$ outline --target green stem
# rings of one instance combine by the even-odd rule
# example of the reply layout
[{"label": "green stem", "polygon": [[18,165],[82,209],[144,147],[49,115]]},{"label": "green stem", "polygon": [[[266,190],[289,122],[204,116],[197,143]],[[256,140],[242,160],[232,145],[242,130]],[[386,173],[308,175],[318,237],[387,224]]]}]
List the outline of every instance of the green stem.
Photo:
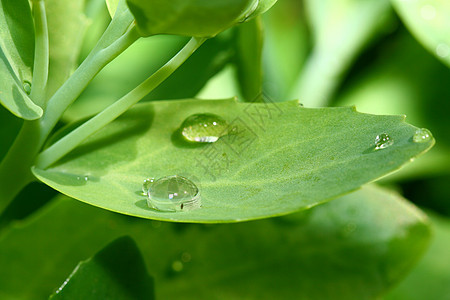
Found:
[{"label": "green stem", "polygon": [[34,180],[33,176],[30,169],[34,161],[39,150],[39,132],[40,130],[38,121],[25,121],[15,141],[2,161],[0,165],[0,213],[27,184]]},{"label": "green stem", "polygon": [[132,106],[138,102],[166,79],[192,55],[202,44],[207,39],[201,38],[192,38],[173,58],[140,85],[110,106],[55,143],[44,151],[38,156],[36,166],[40,168],[46,168],[71,151],[87,138],[111,122],[125,112]]},{"label": "green stem", "polygon": [[48,78],[49,60],[49,42],[45,3],[43,0],[33,0],[33,14],[35,26],[35,49],[33,73],[32,85],[30,97],[38,106],[45,107],[45,92]]},{"label": "green stem", "polygon": [[49,100],[43,116],[40,120],[42,128],[41,135],[41,142],[43,143],[50,133],[64,112],[76,99],[100,70],[125,50],[140,37],[134,25],[132,25],[134,19],[130,12],[127,10],[120,14],[116,14],[110,25],[105,32],[94,49],[72,75]]}]

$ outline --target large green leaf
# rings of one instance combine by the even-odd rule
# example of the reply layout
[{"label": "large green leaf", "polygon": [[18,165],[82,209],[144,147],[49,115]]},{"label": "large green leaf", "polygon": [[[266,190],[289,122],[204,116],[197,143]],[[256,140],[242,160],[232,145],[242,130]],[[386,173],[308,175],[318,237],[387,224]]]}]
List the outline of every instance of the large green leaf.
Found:
[{"label": "large green leaf", "polygon": [[243,21],[247,18],[255,16],[270,8],[276,1],[272,0],[197,0],[174,0],[170,1],[162,0],[127,0],[128,5],[135,17],[138,26],[142,35],[146,36],[158,34],[174,34],[187,36],[206,37],[216,36],[215,35],[239,22]]},{"label": "large green leaf", "polygon": [[450,248],[450,220],[446,218],[430,213],[430,218],[433,226],[432,227],[433,238],[430,246],[423,258],[406,278],[388,294],[385,298],[391,300],[403,299],[407,300],[438,299],[444,300],[449,299],[450,293],[450,258],[448,253]]},{"label": "large green leaf", "polygon": [[153,281],[147,272],[143,258],[136,245],[132,239],[128,237],[123,237],[114,241],[91,258],[78,264],[72,273],[57,291],[50,299],[77,299],[94,300],[101,299],[120,300],[145,299],[149,300],[154,299],[154,294]]},{"label": "large green leaf", "polygon": [[49,48],[50,52],[49,75],[47,93],[51,96],[65,81],[76,67],[78,62],[78,57],[81,49],[84,33],[88,23],[88,20],[84,14],[85,0],[80,1],[45,0],[49,33]]},{"label": "large green leaf", "polygon": [[[32,72],[34,57],[34,26],[29,1],[27,0],[2,0],[0,3],[0,47],[6,60],[7,60],[15,76],[22,82],[27,81],[32,82]],[[3,81],[3,73],[2,78]]]},{"label": "large green leaf", "polygon": [[421,43],[432,53],[437,57],[450,66],[450,2],[446,0],[415,0],[411,1],[397,0],[391,0],[393,3],[396,10],[406,25]]},{"label": "large green leaf", "polygon": [[[145,218],[190,222],[228,222],[254,219],[285,214],[313,206],[354,190],[362,185],[397,169],[412,158],[429,149],[434,142],[433,138],[423,143],[413,143],[412,138],[417,128],[405,123],[402,116],[378,116],[358,113],[352,108],[309,109],[300,107],[297,102],[249,104],[228,100],[197,100],[163,101],[139,105],[89,139],[60,162],[46,170],[35,169],[34,173],[40,180],[63,193],[85,202],[114,211]],[[191,179],[199,186],[203,205],[201,209],[186,212],[170,213],[156,211],[148,208],[145,197],[139,192],[145,178],[152,177],[158,178],[174,174],[183,175]],[[229,122],[232,133],[223,137],[213,144],[194,145],[183,142],[178,129],[185,118],[196,113],[216,113]],[[387,132],[395,142],[393,146],[375,152],[375,136]]]},{"label": "large green leaf", "polygon": [[401,278],[417,259],[426,247],[430,233],[422,213],[396,195],[371,187],[365,187],[360,191],[302,213],[280,218],[235,224],[209,225],[179,224],[151,222],[115,214],[70,200],[58,201],[30,221],[15,227],[0,240],[0,299],[42,299],[63,282],[67,274],[83,259],[116,237],[127,234],[133,237],[143,254],[150,272],[154,275],[157,299],[373,299]]}]

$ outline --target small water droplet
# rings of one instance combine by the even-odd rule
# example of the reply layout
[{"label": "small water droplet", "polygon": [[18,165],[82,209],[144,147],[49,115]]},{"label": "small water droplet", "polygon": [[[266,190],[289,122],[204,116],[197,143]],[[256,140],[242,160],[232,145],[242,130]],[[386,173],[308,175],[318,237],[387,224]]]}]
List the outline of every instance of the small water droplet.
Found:
[{"label": "small water droplet", "polygon": [[181,128],[182,128],[181,132],[185,139],[191,142],[206,143],[211,143],[215,142],[222,136],[226,135],[228,132],[228,122],[223,119],[219,116],[212,114],[206,113],[208,114],[195,114],[190,116],[182,123]]},{"label": "small water droplet", "polygon": [[439,57],[444,58],[448,57],[450,54],[450,48],[447,44],[443,43],[441,43],[437,45],[436,49],[436,53]]},{"label": "small water droplet", "polygon": [[89,176],[84,176],[84,181],[88,182],[87,181],[89,180]]},{"label": "small water droplet", "polygon": [[142,187],[142,191],[143,195],[147,195],[151,184],[152,183],[154,182],[154,178],[146,178],[143,183]]},{"label": "small water droplet", "polygon": [[191,257],[192,258],[190,253],[186,252],[184,252],[184,254],[183,252],[181,256],[181,260],[183,263],[187,263],[191,261]]},{"label": "small water droplet", "polygon": [[428,5],[423,5],[420,9],[420,14],[423,19],[429,21],[435,18],[436,14],[436,10],[434,6],[427,4]]},{"label": "small water droplet", "polygon": [[31,84],[30,82],[25,80],[23,83],[23,89],[25,92],[25,93],[29,95],[31,92]]},{"label": "small water droplet", "polygon": [[375,150],[385,149],[386,148],[394,144],[394,140],[386,133],[382,133],[382,134],[377,135],[375,139]]},{"label": "small water droplet", "polygon": [[177,272],[181,272],[183,270],[183,266],[184,267],[182,262],[178,260],[177,260],[172,263],[172,267],[173,271]]},{"label": "small water droplet", "polygon": [[173,175],[160,178],[149,183],[147,195],[148,197],[147,203],[149,207],[161,211],[166,211],[170,212],[179,211],[185,211],[197,209],[201,207],[201,199],[198,187],[190,180],[184,177],[177,175]]},{"label": "small water droplet", "polygon": [[418,143],[422,143],[430,141],[432,139],[432,135],[430,131],[429,130],[425,128],[417,129],[413,137],[413,142]]}]

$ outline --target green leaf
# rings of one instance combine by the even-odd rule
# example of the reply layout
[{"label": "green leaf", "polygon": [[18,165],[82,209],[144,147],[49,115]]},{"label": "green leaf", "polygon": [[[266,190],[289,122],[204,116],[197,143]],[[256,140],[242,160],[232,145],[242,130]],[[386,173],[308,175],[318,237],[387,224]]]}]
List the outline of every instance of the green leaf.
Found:
[{"label": "green leaf", "polygon": [[403,21],[410,30],[415,36],[428,50],[450,67],[450,2],[443,0],[419,0],[413,1],[391,0],[396,10]]},{"label": "green leaf", "polygon": [[[28,85],[29,81],[22,84],[15,76],[11,66],[0,48],[0,103],[12,113],[17,116],[24,119],[29,120],[40,118],[43,112],[41,108],[38,106],[29,98],[22,85]],[[31,89],[31,86],[26,87]]]},{"label": "green leaf", "polygon": [[[397,169],[414,157],[430,148],[435,143],[432,138],[426,143],[413,143],[412,138],[417,128],[405,123],[402,116],[378,116],[358,113],[352,108],[311,109],[299,107],[298,102],[247,104],[230,100],[197,100],[163,101],[138,105],[120,118],[87,140],[59,163],[46,170],[35,169],[34,174],[43,182],[63,193],[90,204],[125,214],[153,219],[189,222],[232,222],[281,215],[308,208],[354,190],[365,184]],[[203,207],[197,210],[174,213],[159,212],[148,208],[145,197],[140,193],[143,180],[149,177],[158,178],[175,174],[184,176],[194,181],[200,188]],[[214,144],[193,145],[183,141],[178,129],[185,118],[195,113],[211,113],[219,115],[229,122],[231,134],[224,136]],[[374,150],[375,136],[387,132],[395,142],[393,146],[379,151]]]},{"label": "green leaf", "polygon": [[[3,52],[1,59],[4,60],[4,64],[9,65],[14,75],[21,82],[27,81],[32,83],[32,72],[34,57],[34,43],[35,39],[34,32],[34,26],[29,1],[27,0],[2,0],[0,3],[0,47]],[[3,74],[1,74],[3,80]]]},{"label": "green leaf", "polygon": [[388,300],[405,299],[411,300],[432,299],[447,299],[450,294],[450,260],[448,254],[450,247],[450,220],[436,215],[430,214],[433,232],[433,238],[430,246],[422,260],[417,265],[408,276],[384,298]]},{"label": "green leaf", "polygon": [[86,0],[78,1],[45,0],[49,33],[49,47],[50,51],[49,74],[47,93],[50,97],[62,85],[75,69],[78,63],[78,56],[79,56],[85,31],[89,22],[84,13],[85,4]]},{"label": "green leaf", "polygon": [[346,71],[357,56],[366,45],[375,35],[379,34],[383,26],[387,24],[391,15],[389,0],[368,0],[364,1],[354,0],[327,0],[323,1],[307,0],[305,6],[310,22],[314,43],[313,49],[293,91],[293,97],[301,99],[305,106],[312,106],[316,107],[327,106]]},{"label": "green leaf", "polygon": [[170,1],[160,0],[127,0],[128,6],[135,17],[138,26],[142,35],[147,36],[158,34],[171,34],[200,37],[209,37],[214,36],[237,23],[245,20],[250,17],[256,16],[256,13],[263,12],[277,1],[271,0],[213,0],[174,0]]},{"label": "green leaf", "polygon": [[0,242],[0,299],[43,299],[56,286],[61,283],[78,262],[114,238],[126,234],[131,235],[141,249],[145,259],[154,276],[158,299],[374,299],[403,277],[425,249],[430,235],[427,223],[422,213],[397,195],[372,187],[365,187],[359,191],[305,212],[279,218],[235,224],[205,225],[164,223],[133,218],[111,213],[67,199],[58,201],[27,222],[17,226],[3,236]]},{"label": "green leaf", "polygon": [[242,24],[236,28],[236,35],[235,39],[236,49],[236,59],[237,73],[241,92],[245,100],[248,101],[257,102],[262,100],[262,81],[263,77],[262,66],[263,30],[262,22],[260,18],[256,18],[248,22]]},{"label": "green leaf", "polygon": [[154,300],[154,294],[153,281],[147,272],[144,260],[135,243],[130,237],[122,237],[112,242],[93,257],[78,264],[72,273],[63,284],[49,299],[103,299],[120,300],[143,299]]},{"label": "green leaf", "polygon": [[34,55],[34,27],[30,7],[28,0],[13,1],[13,0],[0,1],[0,99],[0,103],[15,115],[24,119],[30,120],[39,118],[42,114],[42,109],[33,102],[23,90],[23,85],[32,83],[32,71]]},{"label": "green leaf", "polygon": [[22,124],[21,119],[17,118],[10,113],[7,109],[0,105],[0,140],[2,141],[0,144],[0,162],[6,154],[20,130]]}]

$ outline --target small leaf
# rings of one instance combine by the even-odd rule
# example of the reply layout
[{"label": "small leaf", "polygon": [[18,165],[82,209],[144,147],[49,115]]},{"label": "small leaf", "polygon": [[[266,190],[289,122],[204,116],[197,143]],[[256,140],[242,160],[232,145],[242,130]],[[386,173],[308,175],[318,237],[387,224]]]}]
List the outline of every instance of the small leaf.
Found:
[{"label": "small leaf", "polygon": [[154,299],[154,294],[153,281],[147,272],[144,260],[135,243],[130,237],[122,237],[112,242],[99,252],[93,257],[83,262],[79,263],[72,273],[63,284],[49,299],[107,299],[116,300],[147,299],[149,300]]},{"label": "small leaf", "polygon": [[66,276],[80,260],[116,237],[126,234],[132,236],[139,246],[155,278],[157,299],[375,299],[400,280],[425,250],[430,237],[430,229],[423,213],[397,195],[374,187],[363,187],[361,190],[310,210],[285,217],[236,224],[206,225],[165,223],[126,217],[99,209],[62,197],[34,217],[5,233],[0,240],[0,299],[42,299],[56,286],[62,282]]},{"label": "small leaf", "polygon": [[261,1],[255,0],[176,0],[169,1],[163,0],[152,0],[148,1],[140,0],[127,0],[128,6],[135,17],[139,28],[142,35],[146,36],[158,34],[171,34],[200,37],[211,37],[247,18],[256,16],[256,13],[263,12],[272,6],[276,1],[272,0],[265,0]]},{"label": "small leaf", "polygon": [[406,25],[414,35],[428,50],[450,67],[450,1],[442,0],[416,0],[412,1],[396,0],[391,0],[396,10]]},{"label": "small leaf", "polygon": [[[0,103],[11,112],[18,117],[28,120],[36,119],[41,117],[43,112],[41,108],[34,103],[28,96],[23,87],[18,85],[18,79],[13,77],[14,73],[5,56],[0,48]],[[30,83],[24,82],[25,85]]]},{"label": "small leaf", "polygon": [[[413,143],[412,138],[417,128],[405,123],[402,116],[378,116],[359,113],[351,108],[334,108],[312,109],[299,107],[298,102],[247,104],[229,100],[197,100],[161,101],[139,105],[94,135],[60,162],[46,170],[35,169],[34,174],[43,182],[63,193],[90,204],[118,212],[145,218],[189,222],[232,222],[281,215],[308,208],[354,190],[365,184],[397,169],[414,157],[429,149],[435,142],[432,138],[424,143]],[[164,213],[147,208],[146,197],[141,194],[142,181],[149,177],[159,178],[170,175],[182,175],[194,181],[201,190],[202,209],[176,213]],[[226,135],[213,144],[203,145],[192,145],[184,141],[179,133],[181,124],[188,116],[200,113],[210,113],[218,115],[229,123],[232,134]],[[395,143],[388,148],[375,151],[375,138],[382,133],[388,133]]]},{"label": "small leaf", "polygon": [[[3,52],[1,59],[4,60],[4,64],[9,65],[16,78],[22,82],[27,81],[32,82],[32,71],[34,59],[34,26],[29,1],[27,0],[2,0],[0,3],[0,47]],[[3,73],[2,78],[3,81]]]}]

